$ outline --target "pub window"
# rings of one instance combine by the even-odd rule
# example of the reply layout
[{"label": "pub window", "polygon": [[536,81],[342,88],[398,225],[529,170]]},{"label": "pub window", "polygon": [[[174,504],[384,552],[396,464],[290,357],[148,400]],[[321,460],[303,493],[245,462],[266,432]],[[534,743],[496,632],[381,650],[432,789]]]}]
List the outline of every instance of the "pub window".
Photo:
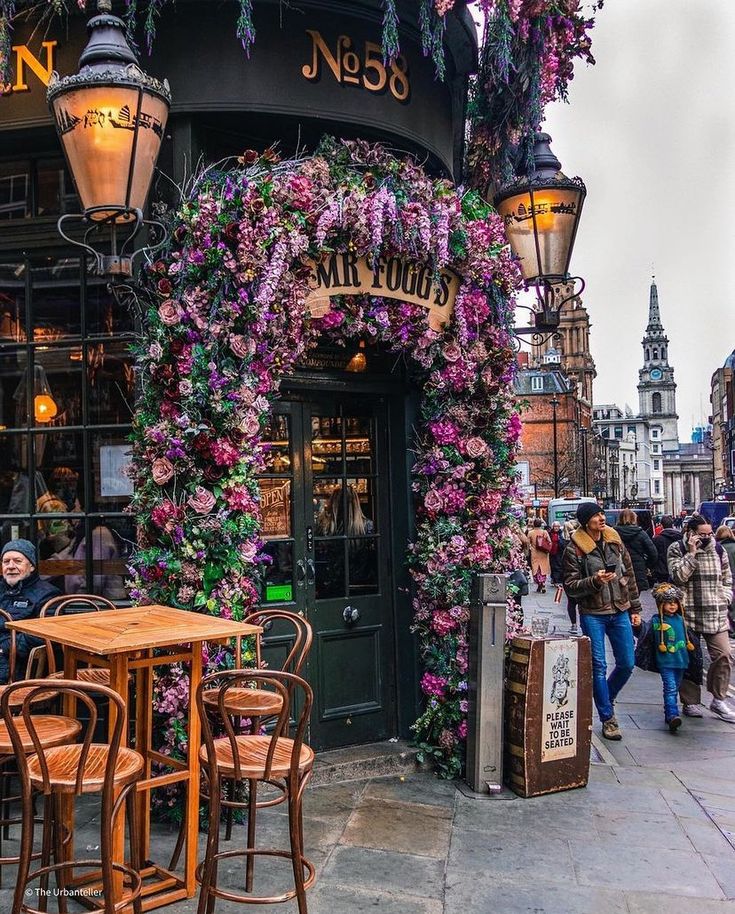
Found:
[{"label": "pub window", "polygon": [[126,475],[135,384],[128,340],[134,327],[128,315],[115,305],[104,280],[89,274],[85,261],[75,257],[34,256],[0,263],[0,542],[20,537],[34,540],[39,550],[39,573],[66,593],[94,592],[114,600],[127,599],[123,583],[134,540],[133,522],[124,512],[133,487]]}]

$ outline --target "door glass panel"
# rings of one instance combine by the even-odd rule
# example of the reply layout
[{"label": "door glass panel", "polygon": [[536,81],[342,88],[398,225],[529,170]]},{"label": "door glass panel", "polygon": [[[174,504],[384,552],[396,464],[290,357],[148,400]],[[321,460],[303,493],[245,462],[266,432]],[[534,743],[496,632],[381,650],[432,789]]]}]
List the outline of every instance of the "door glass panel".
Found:
[{"label": "door glass panel", "polygon": [[349,538],[348,543],[349,581],[349,596],[355,596],[377,593],[379,589],[378,566],[378,540],[373,537],[364,537],[360,538]]},{"label": "door glass panel", "polygon": [[346,535],[351,536],[376,533],[377,531],[375,504],[375,480],[370,478],[353,478],[347,480],[347,520]]},{"label": "door glass panel", "polygon": [[290,417],[283,415],[271,415],[268,420],[264,430],[261,447],[266,472],[270,474],[280,473],[285,474],[292,472],[291,454],[291,446]]},{"label": "door glass panel", "polygon": [[262,603],[276,603],[289,602],[293,600],[294,584],[294,564],[293,560],[294,546],[293,542],[273,541],[265,545],[263,552],[270,557],[271,561],[266,568]]},{"label": "door glass panel", "polygon": [[261,534],[265,540],[292,536],[292,513],[291,480],[260,478],[259,482],[260,490],[260,501],[262,521]]},{"label": "door glass panel", "polygon": [[315,544],[315,591],[317,599],[323,599],[346,596],[345,554],[345,541],[341,538],[335,540],[317,540]]},{"label": "door glass panel", "polygon": [[315,532],[317,536],[334,536],[343,534],[344,530],[343,520],[344,514],[342,485],[341,480],[317,478],[313,482],[313,503]]},{"label": "door glass panel", "polygon": [[362,417],[348,417],[344,419],[346,447],[346,472],[350,474],[369,474],[373,472],[373,459],[374,419]]},{"label": "door glass panel", "polygon": [[334,475],[343,473],[342,446],[342,418],[312,416],[312,470],[315,475]]}]

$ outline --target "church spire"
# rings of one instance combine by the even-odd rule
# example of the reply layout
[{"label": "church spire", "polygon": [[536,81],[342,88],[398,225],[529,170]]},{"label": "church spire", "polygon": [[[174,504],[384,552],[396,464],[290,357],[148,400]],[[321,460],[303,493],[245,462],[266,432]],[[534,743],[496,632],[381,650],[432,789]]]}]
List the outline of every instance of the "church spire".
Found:
[{"label": "church spire", "polygon": [[650,289],[649,310],[649,314],[648,325],[646,329],[647,333],[664,330],[661,321],[657,288],[655,278],[653,275]]}]

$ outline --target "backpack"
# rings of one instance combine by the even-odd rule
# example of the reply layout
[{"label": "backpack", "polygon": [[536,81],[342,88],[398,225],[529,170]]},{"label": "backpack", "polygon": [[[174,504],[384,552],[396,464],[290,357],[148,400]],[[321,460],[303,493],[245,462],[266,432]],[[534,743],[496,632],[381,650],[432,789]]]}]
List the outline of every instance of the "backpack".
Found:
[{"label": "backpack", "polygon": [[643,670],[651,672],[658,672],[658,667],[656,659],[657,649],[657,640],[655,636],[655,631],[651,621],[642,622],[640,633],[638,637],[635,649],[635,666]]}]

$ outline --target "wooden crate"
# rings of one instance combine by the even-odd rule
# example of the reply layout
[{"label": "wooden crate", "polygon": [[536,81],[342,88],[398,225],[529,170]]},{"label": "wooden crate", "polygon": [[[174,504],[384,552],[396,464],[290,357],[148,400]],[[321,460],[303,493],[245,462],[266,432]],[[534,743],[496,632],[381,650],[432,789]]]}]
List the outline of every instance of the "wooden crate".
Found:
[{"label": "wooden crate", "polygon": [[588,783],[592,722],[592,676],[590,643],[587,637],[574,638],[554,635],[545,637],[520,636],[513,639],[506,688],[505,717],[505,777],[510,788],[519,795],[529,797],[584,786]]}]

